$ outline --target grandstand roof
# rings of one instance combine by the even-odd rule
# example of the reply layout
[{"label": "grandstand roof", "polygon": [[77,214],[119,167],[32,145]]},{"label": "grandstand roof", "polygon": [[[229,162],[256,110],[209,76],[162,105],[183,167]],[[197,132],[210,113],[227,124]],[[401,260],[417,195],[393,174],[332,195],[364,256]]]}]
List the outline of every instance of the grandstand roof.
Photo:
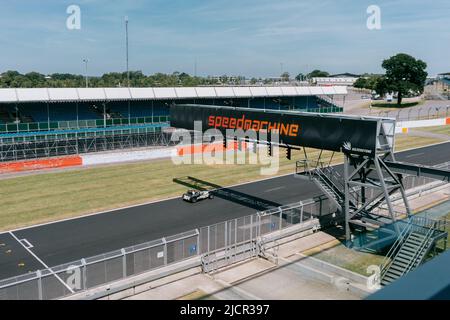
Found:
[{"label": "grandstand roof", "polygon": [[347,94],[347,88],[342,86],[320,87],[321,86],[309,87],[280,86],[276,87],[176,87],[154,88],[37,88],[33,88],[26,89],[20,88],[0,89],[0,103],[35,102],[65,102],[88,101],[154,100],[165,100],[225,98],[247,98],[270,97],[295,96],[328,95],[343,95]]}]

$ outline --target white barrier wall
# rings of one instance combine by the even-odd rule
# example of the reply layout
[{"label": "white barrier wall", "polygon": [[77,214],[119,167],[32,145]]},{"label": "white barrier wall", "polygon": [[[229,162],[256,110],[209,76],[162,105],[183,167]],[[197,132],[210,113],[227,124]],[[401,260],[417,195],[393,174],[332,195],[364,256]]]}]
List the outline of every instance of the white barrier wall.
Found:
[{"label": "white barrier wall", "polygon": [[439,119],[419,120],[411,121],[407,121],[397,122],[396,133],[408,133],[408,129],[413,128],[433,127],[438,126],[442,126],[450,124],[450,118],[443,118]]},{"label": "white barrier wall", "polygon": [[163,149],[137,150],[135,151],[112,153],[98,154],[89,154],[81,156],[84,167],[85,166],[103,164],[110,164],[123,162],[149,160],[156,159],[169,158],[176,152],[176,148],[165,148]]}]

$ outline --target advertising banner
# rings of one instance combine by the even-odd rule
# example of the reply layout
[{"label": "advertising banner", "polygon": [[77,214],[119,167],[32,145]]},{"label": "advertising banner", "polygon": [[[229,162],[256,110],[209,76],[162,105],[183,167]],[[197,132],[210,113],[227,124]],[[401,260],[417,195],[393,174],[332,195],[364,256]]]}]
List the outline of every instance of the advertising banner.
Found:
[{"label": "advertising banner", "polygon": [[282,112],[223,107],[188,105],[173,105],[170,112],[171,126],[194,131],[194,122],[202,122],[202,131],[204,132],[209,129],[217,129],[225,136],[227,130],[253,130],[258,133],[265,133],[264,137],[271,132],[275,132],[279,134],[280,143],[295,146],[307,147],[339,152],[345,150],[360,154],[374,154],[376,149],[377,119],[364,119],[348,116],[312,114],[295,114],[291,112]]}]

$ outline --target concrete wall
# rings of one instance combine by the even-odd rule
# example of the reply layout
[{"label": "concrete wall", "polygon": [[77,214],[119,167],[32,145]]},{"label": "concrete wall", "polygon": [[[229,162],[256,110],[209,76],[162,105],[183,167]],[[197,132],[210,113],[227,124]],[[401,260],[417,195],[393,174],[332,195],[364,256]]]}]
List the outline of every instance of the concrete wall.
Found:
[{"label": "concrete wall", "polygon": [[396,133],[408,133],[410,128],[417,128],[430,127],[441,126],[450,125],[450,118],[441,118],[441,119],[419,120],[411,121],[407,121],[397,122]]}]

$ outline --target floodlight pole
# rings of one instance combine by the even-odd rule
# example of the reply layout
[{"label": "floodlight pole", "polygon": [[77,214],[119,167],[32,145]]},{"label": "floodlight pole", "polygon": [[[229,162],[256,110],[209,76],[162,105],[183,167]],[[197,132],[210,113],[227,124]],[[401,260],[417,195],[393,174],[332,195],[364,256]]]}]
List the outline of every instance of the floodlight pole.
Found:
[{"label": "floodlight pole", "polygon": [[88,64],[89,60],[87,59],[83,59],[83,61],[85,64],[85,76],[86,88],[88,88]]},{"label": "floodlight pole", "polygon": [[126,37],[126,61],[127,79],[127,86],[130,87],[130,80],[129,63],[129,45],[128,30],[128,26],[129,20],[127,15],[125,18]]}]

